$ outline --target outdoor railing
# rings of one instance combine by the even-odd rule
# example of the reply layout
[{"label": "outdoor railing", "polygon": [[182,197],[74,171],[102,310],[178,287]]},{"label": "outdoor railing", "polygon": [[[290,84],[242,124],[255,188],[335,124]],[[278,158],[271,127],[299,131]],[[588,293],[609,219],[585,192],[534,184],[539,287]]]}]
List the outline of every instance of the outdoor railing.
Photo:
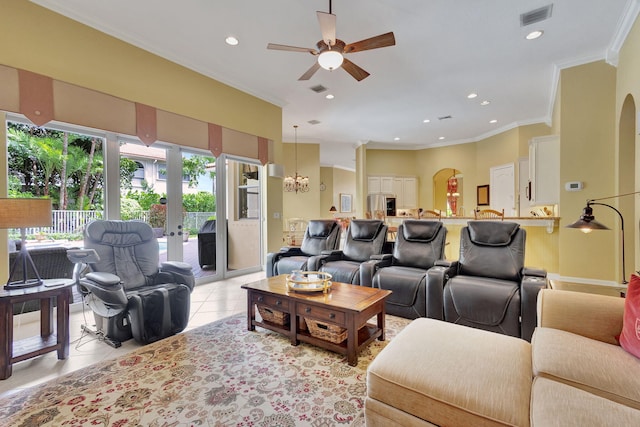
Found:
[{"label": "outdoor railing", "polygon": [[[52,227],[34,227],[26,229],[26,235],[71,234],[82,234],[83,229],[90,221],[103,218],[103,211],[72,210],[52,210]],[[216,212],[186,212],[184,218],[183,227],[188,230],[191,229],[199,229],[206,220],[210,218],[215,218]],[[133,214],[130,219],[139,220],[149,222],[150,215],[149,211],[140,211]]]}]

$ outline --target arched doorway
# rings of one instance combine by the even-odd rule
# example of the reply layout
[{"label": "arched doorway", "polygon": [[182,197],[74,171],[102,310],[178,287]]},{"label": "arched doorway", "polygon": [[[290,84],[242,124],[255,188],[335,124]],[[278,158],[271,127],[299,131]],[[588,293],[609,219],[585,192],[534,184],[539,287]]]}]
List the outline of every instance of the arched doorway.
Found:
[{"label": "arched doorway", "polygon": [[[461,171],[454,168],[445,168],[437,172],[433,177],[434,192],[433,197],[433,205],[434,209],[440,210],[444,216],[465,216],[463,201],[463,176]],[[452,180],[455,181],[455,188],[452,188]]]},{"label": "arched doorway", "polygon": [[[625,99],[622,106],[619,125],[618,180],[618,194],[625,194],[640,190],[640,179],[636,171],[636,124],[637,110],[633,96],[629,94]],[[620,197],[618,208],[623,213],[629,224],[625,228],[625,272],[635,271],[635,266],[640,264],[640,260],[635,257],[640,254],[638,229],[637,225],[640,219],[640,211],[636,209],[638,197]],[[628,280],[629,273],[623,279]]]}]

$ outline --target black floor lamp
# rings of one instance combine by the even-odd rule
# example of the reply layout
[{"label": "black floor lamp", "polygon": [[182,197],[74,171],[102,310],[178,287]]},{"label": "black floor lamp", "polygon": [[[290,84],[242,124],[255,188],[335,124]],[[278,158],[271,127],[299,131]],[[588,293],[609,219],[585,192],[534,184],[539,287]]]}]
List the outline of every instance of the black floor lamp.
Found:
[{"label": "black floor lamp", "polygon": [[[4,288],[8,290],[24,288],[41,285],[42,281],[30,255],[26,247],[26,227],[40,227],[52,225],[52,211],[50,199],[26,198],[0,198],[0,229],[9,229],[20,228],[21,234],[21,244],[20,251],[11,266],[9,274],[9,278]],[[18,266],[22,267],[23,276],[22,280],[11,282],[11,279]],[[29,267],[34,274],[35,278],[27,279]]]},{"label": "black floor lamp", "polygon": [[640,192],[632,192],[618,195],[587,200],[587,204],[583,211],[583,212],[578,221],[566,226],[566,228],[574,228],[579,229],[586,234],[594,230],[610,230],[610,228],[595,220],[591,206],[605,206],[615,211],[620,216],[621,232],[621,240],[622,250],[621,254],[622,262],[622,284],[627,284],[625,266],[625,254],[624,231],[624,219],[620,211],[616,208],[608,204],[603,203],[599,203],[596,201],[621,197],[636,194],[640,194]]}]

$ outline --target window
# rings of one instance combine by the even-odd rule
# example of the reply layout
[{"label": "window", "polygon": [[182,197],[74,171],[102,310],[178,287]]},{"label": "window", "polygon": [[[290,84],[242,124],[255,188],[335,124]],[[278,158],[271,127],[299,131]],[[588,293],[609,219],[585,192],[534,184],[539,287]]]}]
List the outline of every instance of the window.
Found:
[{"label": "window", "polygon": [[145,176],[145,170],[144,165],[140,162],[136,161],[137,169],[134,173],[133,178],[136,179],[144,180]]}]

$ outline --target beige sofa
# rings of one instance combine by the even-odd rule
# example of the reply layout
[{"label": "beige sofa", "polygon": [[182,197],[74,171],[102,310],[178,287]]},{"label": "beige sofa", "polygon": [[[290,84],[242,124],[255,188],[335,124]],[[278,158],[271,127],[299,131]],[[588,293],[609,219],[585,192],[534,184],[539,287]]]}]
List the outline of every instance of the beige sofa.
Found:
[{"label": "beige sofa", "polygon": [[617,344],[616,337],[622,329],[624,299],[577,292],[543,289],[538,296],[538,324],[531,343],[515,338],[430,319],[417,319],[404,329],[376,358],[368,368],[365,413],[367,426],[610,426],[640,426],[640,360],[629,354]]}]

